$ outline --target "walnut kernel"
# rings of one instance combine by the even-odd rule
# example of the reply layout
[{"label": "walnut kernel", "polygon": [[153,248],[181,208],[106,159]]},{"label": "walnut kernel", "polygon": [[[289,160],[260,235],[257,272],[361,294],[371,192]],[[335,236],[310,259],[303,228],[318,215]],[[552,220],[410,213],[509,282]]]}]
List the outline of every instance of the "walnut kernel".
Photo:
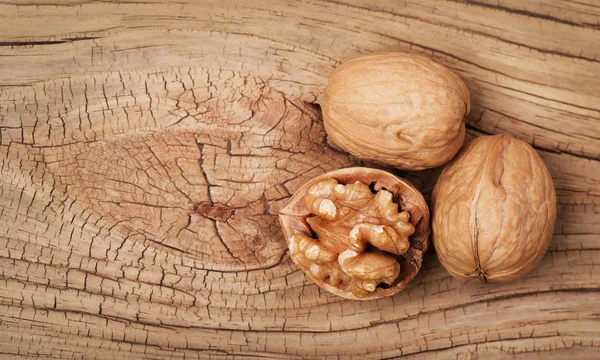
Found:
[{"label": "walnut kernel", "polygon": [[[291,259],[318,284],[328,290],[342,296],[358,299],[386,296],[401,290],[419,269],[422,251],[426,249],[428,214],[424,201],[415,189],[389,173],[374,169],[352,168],[323,175],[302,187],[280,213],[281,222],[288,241]],[[373,174],[374,191],[361,179],[349,181],[348,173],[361,174],[361,169],[368,174]],[[404,190],[405,196],[396,196],[398,200],[413,211],[416,221],[406,209],[400,210],[393,191]],[[416,231],[416,224],[419,231],[415,245],[411,248],[411,237]],[[336,177],[335,173],[342,172],[345,176]],[[384,184],[391,184],[390,189]]]}]

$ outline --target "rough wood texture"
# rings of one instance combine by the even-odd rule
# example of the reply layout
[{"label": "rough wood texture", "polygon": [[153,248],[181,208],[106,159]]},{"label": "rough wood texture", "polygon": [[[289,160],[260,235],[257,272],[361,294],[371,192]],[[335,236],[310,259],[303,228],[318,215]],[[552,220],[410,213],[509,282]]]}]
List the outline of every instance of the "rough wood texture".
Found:
[{"label": "rough wood texture", "polygon": [[[595,0],[476,1],[315,1],[301,2],[247,1],[86,1],[6,0],[0,4],[0,358],[98,359],[227,358],[392,358],[404,355],[411,359],[499,357],[542,358],[597,358],[600,350],[600,274],[597,270],[600,253],[600,6]],[[324,145],[325,137],[316,102],[333,67],[354,55],[385,50],[404,50],[427,55],[459,72],[472,93],[472,111],[468,118],[469,134],[510,133],[535,145],[552,174],[558,193],[558,220],[550,250],[534,273],[518,283],[494,286],[454,281],[440,266],[432,250],[426,256],[423,270],[409,288],[393,297],[367,302],[346,301],[319,290],[290,262],[275,214],[293,191],[306,180],[325,171],[356,164],[355,159]],[[428,193],[439,170],[406,175]]]}]

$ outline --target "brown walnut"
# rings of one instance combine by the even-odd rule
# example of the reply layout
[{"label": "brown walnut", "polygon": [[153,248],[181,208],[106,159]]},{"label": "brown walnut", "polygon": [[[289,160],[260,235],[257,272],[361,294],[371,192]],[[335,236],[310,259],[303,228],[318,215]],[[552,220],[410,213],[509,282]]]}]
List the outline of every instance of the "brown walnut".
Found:
[{"label": "brown walnut", "polygon": [[351,299],[372,299],[391,295],[403,290],[420,269],[423,254],[428,246],[429,224],[429,210],[422,196],[408,181],[381,170],[357,167],[333,171],[314,178],[302,186],[281,210],[279,216],[284,235],[288,243],[291,258],[317,285],[334,294]]},{"label": "brown walnut", "polygon": [[434,189],[432,197],[432,228],[434,245],[440,261],[450,274],[459,279],[479,279],[486,282],[505,282],[519,279],[532,269],[545,254],[552,236],[556,215],[556,196],[551,176],[540,157],[530,145],[507,135],[481,136],[470,142],[443,171]]},{"label": "brown walnut", "polygon": [[325,128],[331,143],[362,159],[383,163],[407,170],[419,170],[438,166],[452,159],[463,144],[465,133],[463,117],[469,112],[470,102],[468,89],[462,80],[452,71],[428,58],[410,53],[390,52],[357,57],[342,64],[331,73],[321,103]]}]

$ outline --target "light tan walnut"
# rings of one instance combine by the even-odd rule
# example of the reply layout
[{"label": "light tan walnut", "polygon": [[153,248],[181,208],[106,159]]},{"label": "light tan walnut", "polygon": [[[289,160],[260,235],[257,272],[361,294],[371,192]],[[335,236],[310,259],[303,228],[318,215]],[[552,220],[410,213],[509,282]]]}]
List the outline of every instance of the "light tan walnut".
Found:
[{"label": "light tan walnut", "polygon": [[328,173],[314,179],[300,188],[280,213],[280,219],[284,233],[288,241],[291,259],[320,286],[335,294],[349,298],[358,299],[376,298],[393,294],[404,288],[420,268],[422,253],[427,249],[428,225],[428,209],[420,193],[406,181],[384,171],[365,168],[349,168]]},{"label": "light tan walnut", "polygon": [[389,52],[361,56],[345,62],[332,72],[320,103],[323,111],[324,125],[331,143],[361,159],[382,163],[409,170],[419,170],[438,166],[452,159],[463,144],[465,133],[464,117],[470,110],[470,99],[468,90],[461,78],[447,68],[426,57],[407,53]]},{"label": "light tan walnut", "polygon": [[435,187],[432,198],[433,214],[432,228],[435,247],[440,261],[450,274],[459,279],[479,279],[485,282],[505,282],[519,279],[531,270],[545,254],[552,236],[556,215],[556,197],[552,179],[543,161],[530,145],[507,135],[478,137],[465,147],[454,160],[443,171]]}]

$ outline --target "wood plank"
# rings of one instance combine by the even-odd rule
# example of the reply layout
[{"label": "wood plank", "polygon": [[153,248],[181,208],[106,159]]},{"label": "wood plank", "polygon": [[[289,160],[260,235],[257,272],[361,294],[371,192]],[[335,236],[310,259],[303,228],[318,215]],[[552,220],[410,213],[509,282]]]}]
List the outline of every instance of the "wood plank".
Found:
[{"label": "wood plank", "polygon": [[[600,290],[597,270],[600,227],[600,59],[600,18],[593,1],[490,2],[410,1],[403,3],[335,1],[283,2],[66,1],[59,4],[41,0],[26,2],[6,1],[0,4],[0,69],[0,122],[0,358],[167,358],[395,358],[543,357],[549,350],[560,357],[591,358],[598,352]],[[472,113],[467,117],[468,139],[490,133],[510,133],[534,145],[550,170],[557,190],[558,216],[551,248],[535,271],[521,281],[500,286],[453,281],[429,250],[422,271],[408,288],[394,297],[366,302],[345,301],[319,289],[291,262],[275,214],[301,183],[326,171],[363,163],[328,146],[317,103],[331,70],[349,57],[385,49],[423,53],[454,69],[466,80],[472,95]],[[428,197],[441,169],[412,173],[396,172],[411,179]]]}]

